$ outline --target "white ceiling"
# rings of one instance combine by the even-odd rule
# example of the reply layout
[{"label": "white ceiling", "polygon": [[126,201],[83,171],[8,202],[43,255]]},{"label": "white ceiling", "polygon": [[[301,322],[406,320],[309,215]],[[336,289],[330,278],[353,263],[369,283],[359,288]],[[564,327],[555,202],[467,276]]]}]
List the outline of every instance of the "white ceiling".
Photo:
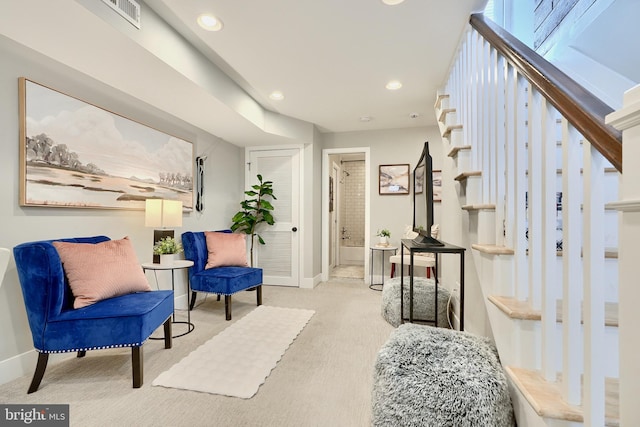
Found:
[{"label": "white ceiling", "polygon": [[[433,109],[436,91],[443,84],[460,35],[471,13],[482,9],[487,0],[407,0],[397,6],[387,6],[380,0],[226,0],[145,0],[146,4],[170,24],[228,75],[265,109],[317,125],[321,131],[336,132],[397,128],[435,124]],[[206,32],[197,25],[196,18],[202,12],[212,13],[224,21],[224,30],[217,32]],[[390,79],[399,79],[404,87],[394,92],[384,88]],[[285,99],[278,102],[270,100],[267,95],[274,90],[283,91]],[[360,122],[361,116],[372,116],[371,122]],[[410,118],[411,113],[417,113],[419,118]]]}]

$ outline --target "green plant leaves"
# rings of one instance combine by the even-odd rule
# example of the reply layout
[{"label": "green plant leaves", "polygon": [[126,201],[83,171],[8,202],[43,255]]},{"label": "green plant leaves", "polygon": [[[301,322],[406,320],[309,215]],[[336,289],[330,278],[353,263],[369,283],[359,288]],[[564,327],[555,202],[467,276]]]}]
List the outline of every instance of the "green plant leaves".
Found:
[{"label": "green plant leaves", "polygon": [[257,176],[259,184],[251,186],[252,190],[247,190],[244,193],[248,198],[240,202],[241,210],[232,217],[232,221],[231,230],[235,232],[241,232],[251,236],[251,253],[253,253],[254,236],[260,244],[265,244],[264,239],[256,233],[256,228],[259,224],[264,223],[271,225],[275,225],[275,220],[271,212],[275,209],[271,202],[264,197],[277,200],[273,193],[273,181],[263,181],[262,175],[258,174]]}]

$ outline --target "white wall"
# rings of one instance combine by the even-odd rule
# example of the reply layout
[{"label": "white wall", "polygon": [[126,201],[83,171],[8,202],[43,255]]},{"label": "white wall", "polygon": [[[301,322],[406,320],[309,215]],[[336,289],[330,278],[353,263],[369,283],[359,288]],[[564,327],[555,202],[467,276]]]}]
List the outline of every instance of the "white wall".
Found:
[{"label": "white wall", "polygon": [[[175,230],[178,235],[185,231],[224,228],[229,226],[232,215],[237,211],[242,194],[243,178],[240,149],[144,103],[14,42],[0,35],[0,153],[0,178],[3,184],[0,193],[0,246],[10,248],[27,241],[104,234],[114,238],[131,237],[140,262],[150,261],[153,230],[144,227],[144,211],[26,207],[20,207],[18,201],[19,188],[18,77],[23,76],[165,132],[192,142],[195,155],[206,154],[205,199],[205,210],[202,214],[192,213],[184,215],[183,228]],[[15,265],[12,259],[0,289],[0,383],[33,371],[35,357]],[[176,294],[178,305],[186,302],[184,277],[177,277]],[[170,288],[169,278],[160,278],[161,286]],[[150,283],[155,284],[154,277],[149,275]]]}]

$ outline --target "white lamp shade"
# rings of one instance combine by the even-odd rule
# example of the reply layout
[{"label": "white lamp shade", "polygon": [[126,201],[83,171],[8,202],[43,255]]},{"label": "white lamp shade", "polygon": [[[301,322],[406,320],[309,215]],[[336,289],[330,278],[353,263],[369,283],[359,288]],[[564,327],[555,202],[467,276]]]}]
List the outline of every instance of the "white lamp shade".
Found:
[{"label": "white lamp shade", "polygon": [[178,227],[182,226],[182,202],[175,200],[151,199],[147,199],[145,209],[145,226],[150,227]]}]

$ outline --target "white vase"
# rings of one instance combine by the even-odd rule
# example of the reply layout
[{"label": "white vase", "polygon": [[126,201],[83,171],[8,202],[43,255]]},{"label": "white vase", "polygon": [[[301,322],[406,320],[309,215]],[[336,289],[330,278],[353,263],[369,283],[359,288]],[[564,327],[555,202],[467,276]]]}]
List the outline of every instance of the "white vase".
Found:
[{"label": "white vase", "polygon": [[160,257],[160,265],[168,266],[173,265],[174,260],[175,258],[175,254],[161,254]]},{"label": "white vase", "polygon": [[389,245],[388,244],[388,238],[385,236],[379,236],[379,244],[383,246]]}]

